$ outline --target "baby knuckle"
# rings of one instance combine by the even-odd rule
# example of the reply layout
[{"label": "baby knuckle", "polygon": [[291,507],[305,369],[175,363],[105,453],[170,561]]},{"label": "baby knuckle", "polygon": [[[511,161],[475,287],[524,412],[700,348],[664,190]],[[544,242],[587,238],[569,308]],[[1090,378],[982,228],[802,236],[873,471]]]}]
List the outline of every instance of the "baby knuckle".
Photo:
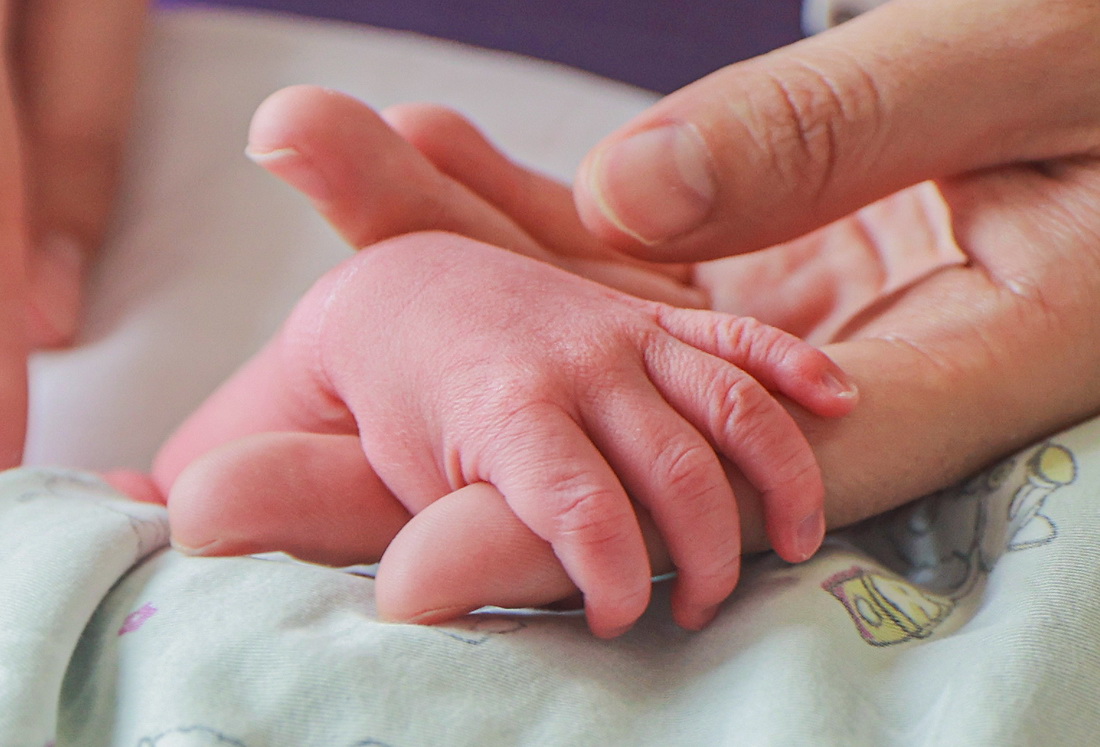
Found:
[{"label": "baby knuckle", "polygon": [[774,402],[758,382],[746,375],[738,375],[729,380],[715,383],[718,388],[713,397],[713,427],[716,433],[727,433],[737,430],[741,439],[746,438],[745,432],[755,430],[763,423],[769,422],[773,413]]},{"label": "baby knuckle", "polygon": [[690,567],[680,568],[681,572],[689,576],[692,586],[699,590],[699,594],[712,597],[709,601],[716,603],[723,600],[732,590],[740,573],[740,559],[739,544],[731,538],[712,549],[706,560]]},{"label": "baby knuckle", "polygon": [[711,447],[700,439],[674,439],[666,443],[658,453],[654,461],[653,471],[665,486],[670,496],[695,495],[709,490],[713,482],[716,457]]},{"label": "baby knuckle", "polygon": [[546,398],[542,387],[536,382],[511,382],[507,377],[492,387],[480,387],[469,393],[463,401],[465,405],[460,417],[469,430],[484,437],[502,451],[510,451],[515,445],[530,444],[532,435],[546,432],[546,425],[556,421],[560,413],[560,408]]},{"label": "baby knuckle", "polygon": [[733,353],[738,359],[760,364],[775,364],[784,357],[787,339],[784,333],[752,317],[733,317],[726,322],[724,330]]},{"label": "baby knuckle", "polygon": [[769,466],[769,475],[766,485],[762,486],[766,494],[766,498],[773,507],[782,510],[788,509],[787,505],[775,505],[790,503],[789,510],[795,510],[795,503],[802,505],[808,500],[816,501],[824,495],[819,468],[812,453],[808,447],[792,449],[788,454],[776,454]]},{"label": "baby knuckle", "polygon": [[576,491],[565,497],[555,516],[556,533],[561,539],[588,546],[601,547],[617,545],[627,539],[630,531],[630,523],[622,510],[620,497],[613,490],[597,488],[587,488]]},{"label": "baby knuckle", "polygon": [[648,583],[644,585],[632,586],[628,588],[617,586],[613,587],[606,595],[602,601],[602,606],[608,609],[624,611],[623,615],[631,620],[636,619],[649,603],[650,591]]}]

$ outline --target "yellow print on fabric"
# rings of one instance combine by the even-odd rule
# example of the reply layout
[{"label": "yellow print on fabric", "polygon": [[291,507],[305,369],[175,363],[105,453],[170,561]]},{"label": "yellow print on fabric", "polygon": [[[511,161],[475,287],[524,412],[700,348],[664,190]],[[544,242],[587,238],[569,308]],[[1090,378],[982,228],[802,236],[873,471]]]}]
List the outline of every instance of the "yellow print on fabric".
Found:
[{"label": "yellow print on fabric", "polygon": [[1072,451],[1058,444],[1046,442],[1025,463],[1021,481],[1010,495],[1005,488],[1014,465],[1009,461],[996,466],[961,485],[932,495],[854,533],[857,545],[877,548],[891,570],[857,565],[830,576],[820,585],[844,607],[863,640],[873,646],[888,646],[928,637],[954,610],[958,601],[969,593],[1005,553],[1036,548],[1053,542],[1058,537],[1058,525],[1044,511],[1048,500],[1058,489],[1076,482],[1079,467]]}]

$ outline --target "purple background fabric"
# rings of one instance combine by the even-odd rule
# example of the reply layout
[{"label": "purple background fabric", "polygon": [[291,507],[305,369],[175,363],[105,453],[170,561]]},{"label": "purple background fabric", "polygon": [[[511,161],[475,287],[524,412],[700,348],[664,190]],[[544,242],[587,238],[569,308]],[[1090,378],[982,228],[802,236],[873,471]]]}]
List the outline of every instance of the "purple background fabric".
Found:
[{"label": "purple background fabric", "polygon": [[[660,92],[670,92],[726,64],[755,55],[800,38],[800,0],[205,0],[204,4],[258,8],[373,24],[379,26],[417,32],[492,48],[518,52],[563,63]],[[186,5],[192,0],[161,0],[161,5]]]}]

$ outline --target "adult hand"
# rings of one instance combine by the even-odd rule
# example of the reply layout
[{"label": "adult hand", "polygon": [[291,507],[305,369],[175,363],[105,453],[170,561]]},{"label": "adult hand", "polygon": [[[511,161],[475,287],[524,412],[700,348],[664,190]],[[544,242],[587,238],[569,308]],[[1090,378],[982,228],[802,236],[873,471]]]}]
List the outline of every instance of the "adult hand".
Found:
[{"label": "adult hand", "polygon": [[28,349],[61,345],[71,341],[78,325],[84,267],[104,235],[117,178],[119,155],[128,120],[146,0],[46,0],[36,1],[4,0],[0,5],[0,36],[3,40],[3,59],[0,69],[0,381],[0,468],[15,465],[20,461],[25,428],[26,388],[25,362]]},{"label": "adult hand", "polygon": [[[861,407],[837,426],[882,435],[872,422],[908,418],[914,425],[891,440],[889,451],[852,431],[847,447],[869,446],[877,459],[862,473],[831,467],[826,443],[814,442],[832,495],[868,494],[877,479],[890,487],[871,496],[884,505],[932,488],[927,476],[946,479],[1100,410],[1100,352],[1093,342],[1100,331],[1100,74],[1100,6],[1088,0],[1011,0],[1005,3],[958,3],[951,0],[894,0],[832,31],[718,72],[667,98],[592,151],[582,168],[575,195],[582,218],[603,239],[634,255],[678,261],[706,259],[773,246],[757,254],[701,266],[699,286],[726,289],[730,299],[713,299],[715,308],[748,297],[736,288],[760,288],[760,270],[798,267],[795,258],[828,255],[847,245],[865,244],[869,256],[889,257],[914,234],[888,215],[851,211],[928,178],[938,182],[902,192],[896,199],[920,198],[919,227],[930,242],[957,247],[964,260],[867,309],[862,318],[822,330],[834,288],[801,283],[795,293],[781,282],[738,313],[756,313],[761,320],[833,345],[827,350],[848,373],[875,375],[873,387],[861,380]],[[797,294],[797,315],[783,310]],[[709,279],[720,265],[726,282]]]},{"label": "adult hand", "polygon": [[[1100,6],[1082,1],[981,4],[897,0],[831,32],[716,74],[665,100],[593,151],[581,172],[575,195],[582,216],[601,238],[637,256],[681,262],[773,248],[696,267],[696,278],[718,309],[737,303],[738,310],[818,340],[860,386],[861,406],[841,422],[803,422],[826,478],[830,526],[843,525],[948,484],[996,457],[1100,410],[1100,292],[1100,45]],[[570,592],[562,574],[549,578],[552,559],[534,537],[510,530],[514,520],[493,495],[472,492],[440,501],[415,518],[391,546],[386,559],[396,571],[386,592],[392,610],[446,609],[454,599],[445,589],[472,569],[452,562],[427,593],[421,583],[445,563],[423,540],[465,512],[493,518],[477,527],[480,537],[452,538],[447,558],[463,558],[485,533],[513,540],[492,547],[501,557],[477,556],[477,563],[513,562],[513,576],[486,580],[484,600],[508,590],[513,604],[540,603]],[[853,319],[830,313],[851,287],[842,274],[807,271],[806,261],[829,264],[838,251],[864,255],[855,266],[886,271],[923,242],[934,249],[919,281],[882,294]],[[853,210],[914,184],[890,199],[851,214]],[[746,537],[759,536],[746,521]]]},{"label": "adult hand", "polygon": [[1089,0],[1014,0],[998,3],[961,3],[950,0],[895,0],[829,31],[761,57],[725,68],[671,95],[599,144],[587,157],[575,189],[581,218],[599,235],[638,256],[675,261],[710,259],[767,247],[804,234],[891,193],[925,180],[1017,164],[1096,155],[1100,144],[1100,6]]}]

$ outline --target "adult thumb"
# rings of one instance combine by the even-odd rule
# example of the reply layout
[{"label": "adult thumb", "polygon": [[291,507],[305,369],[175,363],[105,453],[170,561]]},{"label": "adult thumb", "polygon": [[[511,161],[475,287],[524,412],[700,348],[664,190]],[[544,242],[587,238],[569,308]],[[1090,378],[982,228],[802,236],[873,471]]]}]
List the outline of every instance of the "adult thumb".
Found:
[{"label": "adult thumb", "polygon": [[921,181],[1007,163],[1044,160],[1094,150],[1100,143],[1100,8],[1093,0],[1009,0],[997,3],[967,3],[954,0],[894,0],[834,29],[763,56],[722,69],[669,96],[598,145],[583,162],[574,192],[584,222],[600,237],[634,254],[653,260],[704,260],[762,248],[803,234],[889,194]]}]

